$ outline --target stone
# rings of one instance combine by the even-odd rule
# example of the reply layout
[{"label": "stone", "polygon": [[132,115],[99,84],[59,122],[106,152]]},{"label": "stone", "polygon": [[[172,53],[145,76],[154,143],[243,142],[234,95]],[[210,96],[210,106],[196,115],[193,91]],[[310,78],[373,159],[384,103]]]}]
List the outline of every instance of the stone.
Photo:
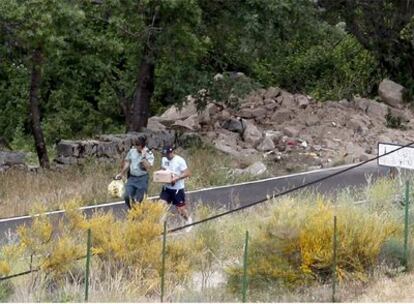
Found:
[{"label": "stone", "polygon": [[275,123],[279,123],[277,124],[283,123],[290,120],[293,114],[291,110],[285,109],[278,109],[271,117],[272,122]]},{"label": "stone", "polygon": [[258,176],[261,175],[267,171],[267,168],[264,163],[263,163],[259,161],[256,162],[244,169],[236,169],[235,168],[234,173],[238,175],[247,174],[254,176]]},{"label": "stone", "polygon": [[241,134],[243,133],[244,127],[241,119],[231,118],[227,119],[222,125],[223,128],[228,130],[232,132],[235,132]]},{"label": "stone", "polygon": [[195,102],[192,99],[191,101],[183,105],[182,108],[179,108],[175,105],[166,110],[160,117],[161,119],[168,120],[176,121],[179,120],[184,120],[191,116],[195,114],[197,114],[197,110]]},{"label": "stone", "polygon": [[245,128],[243,134],[243,140],[254,147],[261,141],[262,137],[262,133],[259,128],[249,121],[243,120],[243,121],[245,124]]},{"label": "stone", "polygon": [[277,87],[269,87],[264,94],[264,98],[267,99],[273,99],[280,95],[281,93],[281,89]]},{"label": "stone", "polygon": [[166,126],[161,123],[157,118],[152,117],[148,119],[147,129],[151,130],[152,131],[164,131],[166,130]]},{"label": "stone", "polygon": [[274,148],[275,150],[275,145],[271,137],[269,137],[265,136],[263,140],[259,145],[257,148],[257,150],[264,152],[273,150]]},{"label": "stone", "polygon": [[186,149],[189,148],[196,147],[200,147],[204,144],[203,143],[201,136],[197,133],[193,132],[187,132],[182,134],[177,138],[177,142],[179,146]]},{"label": "stone", "polygon": [[405,89],[403,86],[388,79],[385,79],[381,81],[381,82],[378,89],[378,93],[382,101],[387,104],[393,107],[398,108],[402,108],[403,106],[403,96]]},{"label": "stone", "polygon": [[266,109],[261,107],[257,107],[257,108],[250,109],[246,108],[247,109],[243,109],[239,112],[239,116],[244,118],[249,119],[253,118],[256,119],[260,119],[265,117],[267,113],[267,111]]},{"label": "stone", "polygon": [[301,95],[295,95],[295,100],[299,108],[304,109],[310,104],[310,102],[307,96]]},{"label": "stone", "polygon": [[282,132],[289,137],[297,137],[299,134],[299,130],[294,127],[289,126],[282,128]]},{"label": "stone", "polygon": [[179,130],[187,130],[191,131],[198,130],[200,127],[197,114],[194,114],[184,120],[177,120],[171,127],[172,129]]},{"label": "stone", "polygon": [[10,166],[21,165],[25,165],[25,162],[26,154],[22,152],[1,151],[0,151],[0,166]]},{"label": "stone", "polygon": [[283,133],[280,131],[269,130],[265,131],[265,137],[271,138],[273,142],[275,144],[279,142],[283,136]]}]

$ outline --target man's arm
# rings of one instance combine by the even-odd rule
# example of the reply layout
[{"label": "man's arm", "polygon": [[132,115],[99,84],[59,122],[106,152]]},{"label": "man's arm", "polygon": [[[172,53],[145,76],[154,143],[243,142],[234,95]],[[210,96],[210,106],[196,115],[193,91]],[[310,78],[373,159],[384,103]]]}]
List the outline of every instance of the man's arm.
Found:
[{"label": "man's arm", "polygon": [[147,171],[153,166],[154,162],[154,156],[152,152],[150,151],[145,150],[142,155],[143,157],[141,161],[141,163],[145,170]]},{"label": "man's arm", "polygon": [[115,179],[121,179],[125,174],[128,170],[130,165],[130,161],[125,159],[123,163],[123,166],[120,173],[116,175]]}]

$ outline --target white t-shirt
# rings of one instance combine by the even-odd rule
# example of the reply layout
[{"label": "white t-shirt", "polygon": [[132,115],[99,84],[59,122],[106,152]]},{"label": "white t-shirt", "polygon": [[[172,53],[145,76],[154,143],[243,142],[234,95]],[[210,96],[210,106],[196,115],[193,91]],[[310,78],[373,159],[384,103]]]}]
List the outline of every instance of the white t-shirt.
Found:
[{"label": "white t-shirt", "polygon": [[[186,162],[181,156],[176,155],[170,160],[169,161],[166,157],[162,157],[161,163],[161,167],[172,172],[177,176],[181,175],[184,171],[188,168]],[[174,185],[168,184],[165,185],[167,188],[176,190],[183,189],[184,189],[184,180],[180,178]]]}]

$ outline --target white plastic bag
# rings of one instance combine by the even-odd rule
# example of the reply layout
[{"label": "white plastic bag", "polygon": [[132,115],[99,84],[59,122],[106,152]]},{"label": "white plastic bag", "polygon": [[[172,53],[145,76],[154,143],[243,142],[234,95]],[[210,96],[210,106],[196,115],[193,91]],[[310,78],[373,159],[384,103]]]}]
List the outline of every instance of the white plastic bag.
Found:
[{"label": "white plastic bag", "polygon": [[124,194],[125,188],[124,182],[121,180],[112,180],[110,184],[108,186],[108,193],[111,197],[116,198],[123,198]]}]

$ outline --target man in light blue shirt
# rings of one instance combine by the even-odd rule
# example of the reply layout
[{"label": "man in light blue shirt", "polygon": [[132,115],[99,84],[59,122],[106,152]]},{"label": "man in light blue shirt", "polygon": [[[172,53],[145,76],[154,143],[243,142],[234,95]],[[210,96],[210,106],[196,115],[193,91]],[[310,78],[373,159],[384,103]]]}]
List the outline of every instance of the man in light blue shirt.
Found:
[{"label": "man in light blue shirt", "polygon": [[125,189],[124,199],[128,208],[131,209],[131,199],[135,202],[142,202],[143,199],[148,190],[148,180],[149,182],[148,170],[154,165],[154,155],[146,146],[146,138],[143,136],[138,138],[133,147],[129,151],[125,158],[122,170],[115,178],[120,179],[129,171],[127,183]]}]

